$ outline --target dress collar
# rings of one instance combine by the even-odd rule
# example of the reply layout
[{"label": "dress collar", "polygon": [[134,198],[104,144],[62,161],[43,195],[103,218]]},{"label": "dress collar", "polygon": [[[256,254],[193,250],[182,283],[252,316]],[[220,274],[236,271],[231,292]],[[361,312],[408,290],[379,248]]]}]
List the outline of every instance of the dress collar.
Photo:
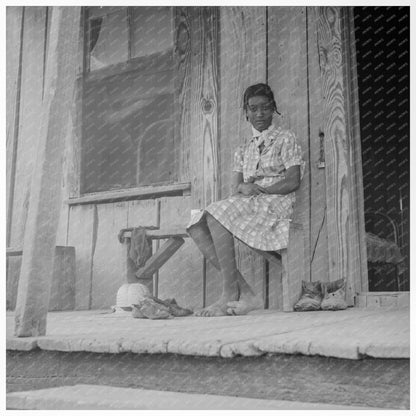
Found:
[{"label": "dress collar", "polygon": [[269,126],[269,127],[262,132],[259,131],[252,126],[251,125],[252,131],[252,138],[259,137],[266,134],[270,131],[272,131],[275,127],[273,123]]},{"label": "dress collar", "polygon": [[263,142],[266,147],[270,145],[277,137],[280,130],[280,127],[275,127],[275,125],[271,124],[268,129],[267,129],[262,132],[260,132],[253,127],[252,128],[253,137],[249,141],[255,143],[257,147],[261,145]]}]

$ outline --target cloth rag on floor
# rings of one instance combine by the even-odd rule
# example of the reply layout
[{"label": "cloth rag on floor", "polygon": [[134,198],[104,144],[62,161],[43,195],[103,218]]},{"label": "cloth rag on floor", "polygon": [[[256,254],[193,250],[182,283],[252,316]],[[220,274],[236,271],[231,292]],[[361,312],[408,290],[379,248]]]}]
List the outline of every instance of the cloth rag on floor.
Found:
[{"label": "cloth rag on floor", "polygon": [[131,232],[130,244],[129,251],[129,256],[134,262],[137,268],[143,267],[152,254],[152,249],[151,244],[146,237],[146,228],[142,227],[135,227]]}]

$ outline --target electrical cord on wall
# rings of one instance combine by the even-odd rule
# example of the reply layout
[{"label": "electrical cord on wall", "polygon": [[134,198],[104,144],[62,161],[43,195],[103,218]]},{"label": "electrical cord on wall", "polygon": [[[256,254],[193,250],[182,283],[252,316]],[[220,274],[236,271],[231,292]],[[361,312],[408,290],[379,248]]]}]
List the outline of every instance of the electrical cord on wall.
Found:
[{"label": "electrical cord on wall", "polygon": [[311,258],[310,262],[311,266],[314,259],[316,249],[318,241],[319,241],[320,235],[321,232],[325,221],[326,216],[326,212],[327,206],[325,205],[323,218],[321,223],[320,228],[318,232],[318,235],[315,242]]}]

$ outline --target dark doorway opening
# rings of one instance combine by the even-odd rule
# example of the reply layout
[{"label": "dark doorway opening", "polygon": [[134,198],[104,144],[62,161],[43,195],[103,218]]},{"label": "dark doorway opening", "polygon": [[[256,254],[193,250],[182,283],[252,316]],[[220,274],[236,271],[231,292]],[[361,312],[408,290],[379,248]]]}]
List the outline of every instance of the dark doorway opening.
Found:
[{"label": "dark doorway opening", "polygon": [[[410,49],[410,7],[354,7],[354,17],[356,42],[359,95],[360,122],[363,171],[365,217],[366,233],[374,236],[374,249],[369,251],[368,275],[369,275],[369,291],[409,291],[409,185],[410,180],[409,169],[410,155],[409,148],[410,126]],[[399,262],[399,255],[403,256],[403,261]],[[398,247],[400,252],[395,249],[394,244]]]}]

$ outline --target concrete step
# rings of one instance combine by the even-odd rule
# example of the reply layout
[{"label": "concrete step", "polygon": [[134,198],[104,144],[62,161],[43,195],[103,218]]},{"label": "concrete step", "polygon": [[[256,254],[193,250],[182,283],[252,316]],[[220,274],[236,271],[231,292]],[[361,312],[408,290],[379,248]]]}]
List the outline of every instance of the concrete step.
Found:
[{"label": "concrete step", "polygon": [[116,410],[224,410],[357,410],[370,410],[376,408],[364,407],[343,406],[321,403],[307,403],[288,401],[256,399],[240,397],[214,395],[206,394],[196,394],[114,387],[110,386],[78,384],[78,385],[10,393],[6,397],[6,403],[7,409],[31,410],[95,410],[101,409]]}]

